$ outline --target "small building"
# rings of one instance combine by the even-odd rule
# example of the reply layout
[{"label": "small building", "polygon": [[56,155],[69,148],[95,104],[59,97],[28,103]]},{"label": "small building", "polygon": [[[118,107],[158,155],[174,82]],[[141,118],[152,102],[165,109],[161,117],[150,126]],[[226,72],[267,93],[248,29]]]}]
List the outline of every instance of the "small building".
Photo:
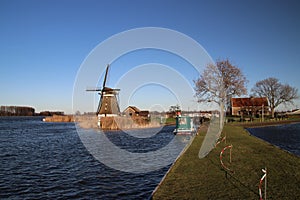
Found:
[{"label": "small building", "polygon": [[129,106],[122,112],[127,116],[132,116],[130,117],[139,116],[140,111],[137,107],[133,106]]},{"label": "small building", "polygon": [[148,119],[149,115],[149,111],[145,110],[141,110],[138,108],[134,106],[128,106],[123,112],[125,116],[136,117],[147,117]]},{"label": "small building", "polygon": [[148,117],[146,118],[150,117],[149,111],[145,110],[141,110],[139,114],[140,117]]},{"label": "small building", "polygon": [[269,110],[269,106],[267,97],[250,97],[248,98],[231,98],[231,115],[240,116],[257,116],[255,117],[262,115],[262,114],[267,115],[270,113]]}]

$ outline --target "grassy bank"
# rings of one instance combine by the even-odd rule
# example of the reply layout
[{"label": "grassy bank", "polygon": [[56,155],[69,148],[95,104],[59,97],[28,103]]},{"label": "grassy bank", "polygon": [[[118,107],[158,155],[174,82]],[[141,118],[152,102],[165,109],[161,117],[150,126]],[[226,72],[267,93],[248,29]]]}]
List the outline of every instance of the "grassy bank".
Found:
[{"label": "grassy bank", "polygon": [[[153,199],[259,199],[258,188],[259,180],[263,174],[261,168],[268,167],[267,188],[267,199],[300,199],[300,158],[281,150],[250,135],[242,127],[238,126],[226,125],[223,132],[226,132],[227,144],[222,143],[212,150],[208,156],[202,159],[198,158],[199,150],[205,135],[206,130],[202,129],[201,133],[195,138],[192,144],[189,148],[178,160],[158,189],[153,196]],[[235,173],[227,173],[222,169],[219,158],[220,152],[228,144],[233,144],[232,155],[232,162],[229,166]],[[224,164],[228,164],[229,156],[227,150],[223,157]]]}]

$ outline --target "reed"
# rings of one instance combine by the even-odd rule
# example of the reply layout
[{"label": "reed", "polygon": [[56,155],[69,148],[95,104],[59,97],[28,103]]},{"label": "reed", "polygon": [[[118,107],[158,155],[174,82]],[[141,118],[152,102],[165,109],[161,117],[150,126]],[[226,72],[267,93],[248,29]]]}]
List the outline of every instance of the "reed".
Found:
[{"label": "reed", "polygon": [[[147,118],[139,117],[133,117],[117,116],[115,117],[103,117],[101,118],[101,122],[100,129],[105,130],[118,130],[131,129],[144,128],[157,127],[161,126],[161,124],[155,120],[152,121]],[[99,128],[98,125],[98,117],[96,116],[76,116],[76,121],[81,128]]]}]

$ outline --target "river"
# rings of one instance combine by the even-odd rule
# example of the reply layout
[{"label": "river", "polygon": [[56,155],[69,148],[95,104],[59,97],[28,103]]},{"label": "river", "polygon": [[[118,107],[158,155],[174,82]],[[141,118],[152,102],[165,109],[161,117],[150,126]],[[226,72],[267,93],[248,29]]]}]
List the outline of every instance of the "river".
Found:
[{"label": "river", "polygon": [[247,129],[250,133],[250,134],[262,139],[278,147],[296,155],[300,156],[300,123],[293,123],[295,124],[290,124],[274,126],[261,127],[257,128],[247,128]]},{"label": "river", "polygon": [[[73,123],[50,123],[42,122],[41,117],[0,117],[0,199],[149,199],[153,191],[169,168],[170,164],[154,171],[148,171],[145,173],[132,173],[114,169],[105,165],[94,157],[83,144],[79,136]],[[110,132],[104,133],[113,143],[131,151],[136,152],[152,151],[168,144],[176,137],[172,133],[174,127],[167,126],[151,137],[145,140],[141,138],[134,140],[124,132]],[[180,140],[178,144],[176,152],[178,155],[187,143],[186,140]],[[139,130],[140,133],[144,130]]]}]

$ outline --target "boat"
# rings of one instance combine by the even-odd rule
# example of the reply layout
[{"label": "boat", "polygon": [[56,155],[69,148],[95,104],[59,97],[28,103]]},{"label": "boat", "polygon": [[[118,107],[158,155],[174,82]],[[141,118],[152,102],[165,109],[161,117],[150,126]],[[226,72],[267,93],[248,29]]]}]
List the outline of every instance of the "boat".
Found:
[{"label": "boat", "polygon": [[194,125],[193,120],[191,117],[187,116],[177,116],[176,119],[176,127],[173,132],[176,135],[192,135],[196,133],[197,129]]}]

